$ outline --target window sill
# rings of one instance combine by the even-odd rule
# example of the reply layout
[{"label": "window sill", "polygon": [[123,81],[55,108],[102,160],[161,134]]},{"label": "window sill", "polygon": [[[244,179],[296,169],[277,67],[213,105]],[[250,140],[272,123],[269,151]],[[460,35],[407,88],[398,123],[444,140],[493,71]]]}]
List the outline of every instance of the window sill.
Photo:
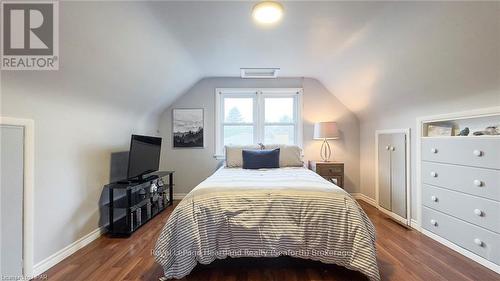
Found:
[{"label": "window sill", "polygon": [[220,160],[225,160],[225,155],[219,155],[215,154],[214,157],[215,159]]}]

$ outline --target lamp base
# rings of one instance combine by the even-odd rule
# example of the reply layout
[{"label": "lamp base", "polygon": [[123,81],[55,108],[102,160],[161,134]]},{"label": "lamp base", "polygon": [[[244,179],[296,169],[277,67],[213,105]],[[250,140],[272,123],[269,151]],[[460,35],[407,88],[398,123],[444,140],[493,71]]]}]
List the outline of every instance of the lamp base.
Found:
[{"label": "lamp base", "polygon": [[328,139],[324,139],[324,140],[321,146],[320,155],[323,161],[328,163],[331,156],[331,149],[329,144],[327,140]]}]

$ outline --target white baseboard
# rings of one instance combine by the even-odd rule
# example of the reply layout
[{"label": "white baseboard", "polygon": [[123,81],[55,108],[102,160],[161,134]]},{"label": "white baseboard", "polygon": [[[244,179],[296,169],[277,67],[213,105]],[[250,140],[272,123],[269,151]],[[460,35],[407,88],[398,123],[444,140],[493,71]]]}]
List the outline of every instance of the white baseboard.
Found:
[{"label": "white baseboard", "polygon": [[421,228],[421,232],[425,235],[438,242],[459,253],[472,260],[500,274],[500,265],[496,265],[496,264],[477,255],[451,242],[431,232]]},{"label": "white baseboard", "polygon": [[356,199],[362,200],[363,201],[377,208],[375,200],[361,193],[351,193],[352,196]]},{"label": "white baseboard", "polygon": [[35,265],[33,269],[33,276],[37,276],[41,274],[82,248],[89,244],[101,236],[105,232],[105,227],[101,227],[96,229],[90,233],[84,236],[62,249],[50,256]]},{"label": "white baseboard", "polygon": [[[351,193],[352,196],[356,199],[361,200],[377,208],[378,210],[378,207],[374,199],[371,198],[361,193]],[[411,227],[416,230],[421,232],[421,229],[418,223],[415,219],[411,219],[410,222],[410,227]],[[389,215],[391,214],[389,213],[385,213]],[[405,221],[404,224],[406,224]]]},{"label": "white baseboard", "polygon": [[186,193],[174,193],[173,195],[173,199],[176,200],[181,200],[188,194]]},{"label": "white baseboard", "polygon": [[[102,227],[98,228],[55,253],[33,266],[33,276],[37,276],[41,274],[65,259],[74,253],[92,242],[101,236],[106,230],[107,225]],[[179,200],[184,198],[188,193],[173,193],[174,200]]]},{"label": "white baseboard", "polygon": [[417,220],[413,219],[411,219],[410,224],[411,227],[416,230],[420,232],[422,232],[422,230]]}]

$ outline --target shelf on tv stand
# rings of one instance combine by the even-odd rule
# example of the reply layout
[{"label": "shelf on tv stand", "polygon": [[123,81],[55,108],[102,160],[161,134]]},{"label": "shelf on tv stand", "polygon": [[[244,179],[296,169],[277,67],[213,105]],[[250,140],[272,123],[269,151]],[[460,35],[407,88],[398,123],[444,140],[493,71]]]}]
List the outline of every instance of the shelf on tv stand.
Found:
[{"label": "shelf on tv stand", "polygon": [[[105,186],[109,189],[109,196],[110,202],[108,203],[109,215],[109,226],[108,230],[111,236],[121,237],[125,236],[129,236],[136,230],[173,203],[173,171],[160,171],[153,174],[157,176],[146,181],[124,183],[120,182],[112,183]],[[124,196],[115,197],[116,193],[125,192]],[[115,213],[122,213],[119,218],[115,218]],[[156,185],[156,191],[151,189]]]}]

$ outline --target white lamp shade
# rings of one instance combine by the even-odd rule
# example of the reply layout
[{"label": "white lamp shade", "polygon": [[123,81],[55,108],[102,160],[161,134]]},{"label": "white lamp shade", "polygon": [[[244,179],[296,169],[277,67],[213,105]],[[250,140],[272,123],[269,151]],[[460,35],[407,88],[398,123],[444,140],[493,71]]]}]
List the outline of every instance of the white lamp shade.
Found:
[{"label": "white lamp shade", "polygon": [[337,124],[336,122],[318,122],[314,124],[314,134],[313,139],[323,140],[326,139],[338,139],[339,137],[339,133],[338,129]]}]

